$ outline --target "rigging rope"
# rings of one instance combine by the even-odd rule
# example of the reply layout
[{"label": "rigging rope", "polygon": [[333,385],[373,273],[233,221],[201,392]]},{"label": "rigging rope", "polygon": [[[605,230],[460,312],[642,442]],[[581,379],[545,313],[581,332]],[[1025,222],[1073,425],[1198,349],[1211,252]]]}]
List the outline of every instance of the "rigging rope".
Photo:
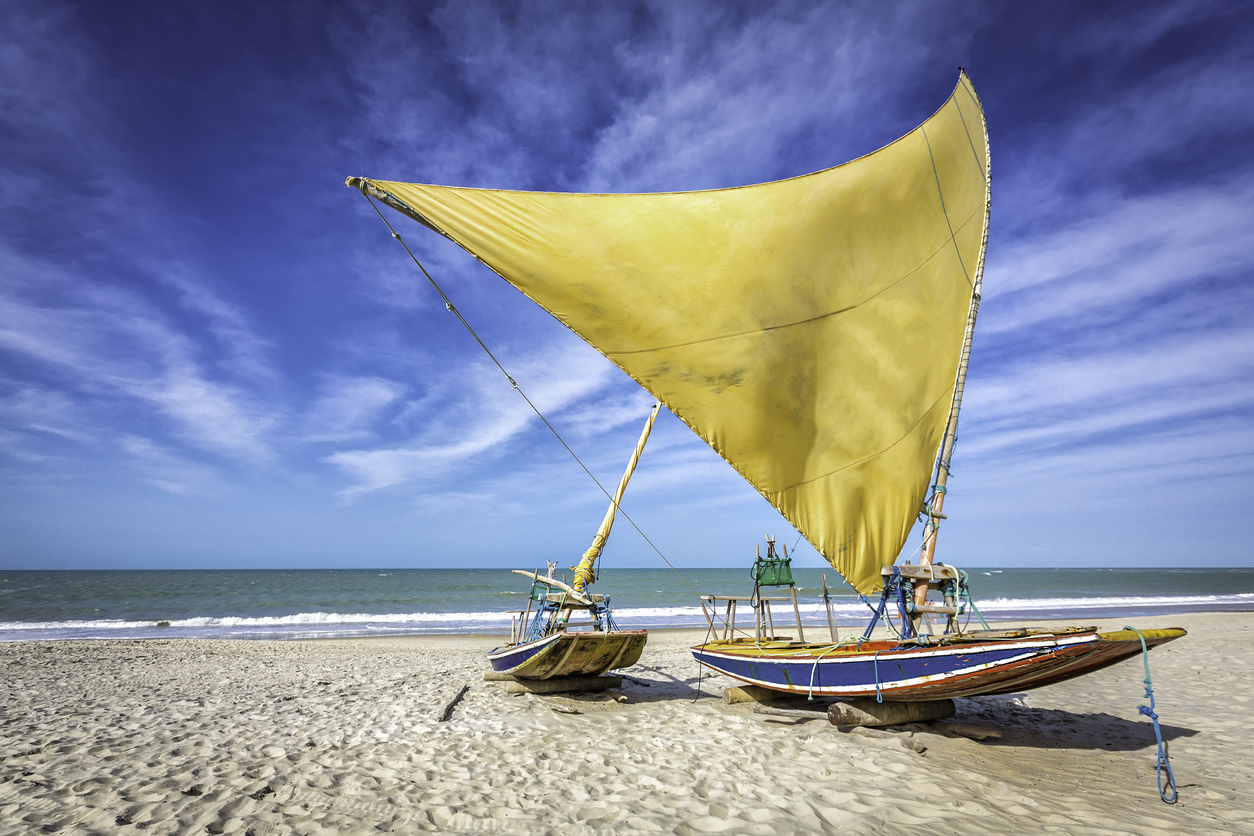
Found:
[{"label": "rigging rope", "polygon": [[[1157,742],[1157,757],[1156,770],[1158,790],[1161,798],[1165,803],[1174,804],[1179,797],[1174,776],[1168,760],[1160,728],[1158,716],[1155,712],[1155,703],[1148,659],[1148,651],[1143,634],[1135,628],[1125,625],[1123,629],[1135,632],[1139,637],[1143,652],[1145,695],[1149,700],[1149,706],[1138,706],[1139,712],[1151,719]],[[1163,779],[1164,769],[1168,780],[1167,788],[1164,788]],[[1168,798],[1167,789],[1171,790]]]},{"label": "rigging rope", "polygon": [[374,200],[363,192],[364,197],[388,228],[393,238],[399,242],[444,303],[447,310],[455,315],[460,322],[533,411],[589,477],[622,515],[694,595],[698,597],[704,613],[705,609],[704,600],[679,571],[616,502],[607,489],[603,486],[524,392],[516,381],[506,370],[414,254],[378,208]]}]

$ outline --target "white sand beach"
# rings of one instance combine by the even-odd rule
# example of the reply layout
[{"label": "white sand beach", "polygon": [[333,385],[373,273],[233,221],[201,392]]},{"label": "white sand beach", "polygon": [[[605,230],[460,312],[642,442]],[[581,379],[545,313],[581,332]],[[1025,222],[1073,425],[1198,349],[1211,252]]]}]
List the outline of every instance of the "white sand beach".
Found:
[{"label": "white sand beach", "polygon": [[[920,725],[882,736],[842,731],[823,721],[800,722],[754,714],[751,706],[723,704],[724,676],[701,676],[686,648],[703,637],[695,631],[654,631],[641,661],[619,693],[581,696],[507,695],[504,683],[483,681],[485,651],[500,640],[482,636],[319,641],[131,641],[0,644],[0,835],[33,833],[280,834],[409,832],[542,834],[663,833],[809,834],[1064,833],[1254,833],[1254,762],[1248,730],[1254,681],[1254,614],[1193,614],[1130,620],[1135,626],[1184,626],[1191,635],[1150,653],[1155,695],[1181,797],[1173,807],[1161,802],[1155,787],[1155,739],[1149,720],[1141,715],[1143,670],[1139,657],[1079,679],[1017,696],[960,700],[958,721],[1000,729],[1001,739],[976,742]],[[436,722],[442,706],[467,683],[470,688],[447,722]],[[924,754],[902,744],[921,742]],[[1128,619],[1100,624],[1118,629]]]}]

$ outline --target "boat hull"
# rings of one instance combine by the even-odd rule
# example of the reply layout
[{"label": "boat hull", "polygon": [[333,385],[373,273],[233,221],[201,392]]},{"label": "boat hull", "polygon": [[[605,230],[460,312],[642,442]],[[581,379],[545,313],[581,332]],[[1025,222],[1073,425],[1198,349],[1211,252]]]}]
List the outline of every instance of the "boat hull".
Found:
[{"label": "boat hull", "polygon": [[[974,634],[961,638],[946,638],[943,644],[928,646],[904,645],[889,641],[863,642],[860,646],[806,645],[788,642],[714,641],[691,648],[698,663],[741,681],[778,691],[834,697],[874,697],[895,701],[933,700],[1023,691],[1076,677],[1116,663],[1142,650],[1138,633],[1130,630],[1100,633],[1093,629],[1075,628],[1056,632],[1022,630],[999,633],[997,639]],[[1186,635],[1181,628],[1141,631],[1149,648]]]},{"label": "boat hull", "polygon": [[612,669],[629,667],[638,661],[647,641],[647,631],[561,632],[527,643],[495,649],[487,654],[494,671],[526,679],[546,679],[556,676],[595,676]]}]

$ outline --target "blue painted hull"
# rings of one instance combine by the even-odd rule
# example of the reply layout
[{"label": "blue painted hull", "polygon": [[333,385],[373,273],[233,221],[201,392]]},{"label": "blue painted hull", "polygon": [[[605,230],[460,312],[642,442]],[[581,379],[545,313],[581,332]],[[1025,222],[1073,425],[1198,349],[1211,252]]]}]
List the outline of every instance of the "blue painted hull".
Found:
[{"label": "blue painted hull", "polygon": [[[779,691],[837,697],[879,696],[886,700],[916,701],[1019,691],[1077,676],[1119,661],[1141,650],[1140,640],[1132,630],[1101,634],[1093,630],[1071,630],[1054,633],[1025,631],[1017,638],[990,640],[978,638],[953,639],[941,646],[902,645],[880,641],[844,646],[764,642],[756,646],[751,640],[717,641],[691,648],[694,656],[703,665],[741,681]],[[1185,635],[1183,629],[1143,630],[1148,647]]]}]

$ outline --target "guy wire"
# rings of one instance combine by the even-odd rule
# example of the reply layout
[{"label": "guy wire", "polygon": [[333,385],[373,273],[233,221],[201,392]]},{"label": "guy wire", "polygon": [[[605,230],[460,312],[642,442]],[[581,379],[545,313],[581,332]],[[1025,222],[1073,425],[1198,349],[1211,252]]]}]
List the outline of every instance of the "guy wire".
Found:
[{"label": "guy wire", "polygon": [[370,196],[363,194],[394,237],[399,242],[445,304],[446,309],[454,314],[459,321],[489,357],[527,404],[589,477],[622,515],[694,595],[698,597],[704,613],[706,608],[704,600],[679,571],[621,507],[577,455],[524,392],[516,381],[506,370],[410,249],[380,210]]}]

